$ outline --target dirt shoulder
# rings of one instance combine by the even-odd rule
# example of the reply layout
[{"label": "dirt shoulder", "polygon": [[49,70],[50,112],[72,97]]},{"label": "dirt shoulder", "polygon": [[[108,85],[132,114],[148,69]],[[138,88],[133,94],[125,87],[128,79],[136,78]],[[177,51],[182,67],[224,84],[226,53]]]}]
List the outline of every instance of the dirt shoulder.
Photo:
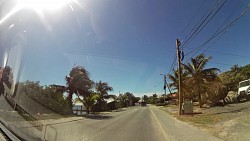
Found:
[{"label": "dirt shoulder", "polygon": [[194,111],[197,112],[201,112],[201,114],[186,115],[178,116],[178,106],[172,105],[171,105],[164,107],[160,107],[160,109],[165,111],[169,113],[178,119],[185,122],[195,126],[212,134],[224,140],[231,141],[249,141],[250,139],[250,101],[241,103],[233,104],[229,104],[222,107],[217,107],[199,108],[198,106],[194,106]]}]

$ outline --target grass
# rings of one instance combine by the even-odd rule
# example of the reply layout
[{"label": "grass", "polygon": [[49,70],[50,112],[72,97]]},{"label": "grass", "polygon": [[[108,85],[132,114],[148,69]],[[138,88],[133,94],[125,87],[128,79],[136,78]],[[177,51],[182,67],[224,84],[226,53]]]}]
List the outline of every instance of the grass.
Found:
[{"label": "grass", "polygon": [[208,114],[204,113],[200,114],[195,114],[183,115],[179,116],[178,113],[178,106],[168,105],[170,106],[168,106],[161,108],[161,109],[165,111],[171,115],[177,118],[177,119],[185,122],[194,124],[200,126],[208,126],[216,124],[221,121],[224,117],[222,118],[220,114],[220,116],[212,114]]},{"label": "grass", "polygon": [[178,117],[176,118],[182,121],[192,123],[196,125],[205,126],[213,125],[221,121],[221,118],[217,116],[213,115],[209,115],[203,114],[205,115],[185,115],[177,116],[179,115],[175,116]]}]

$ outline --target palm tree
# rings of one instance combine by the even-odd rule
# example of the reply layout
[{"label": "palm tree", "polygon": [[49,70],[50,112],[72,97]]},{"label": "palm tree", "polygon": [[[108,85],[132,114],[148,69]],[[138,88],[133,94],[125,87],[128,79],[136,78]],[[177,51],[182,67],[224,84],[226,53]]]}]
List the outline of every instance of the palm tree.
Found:
[{"label": "palm tree", "polygon": [[99,106],[100,111],[102,108],[105,108],[106,103],[104,99],[106,97],[108,97],[108,91],[113,91],[113,88],[110,86],[109,86],[107,82],[104,82],[100,81],[95,83],[95,88],[96,92],[100,94],[100,96],[98,101],[100,108]]},{"label": "palm tree", "polygon": [[184,69],[187,71],[190,77],[188,81],[189,81],[189,84],[193,84],[194,88],[194,91],[197,96],[198,94],[198,98],[200,109],[202,106],[202,98],[201,94],[202,90],[206,84],[206,82],[209,82],[218,78],[217,76],[217,72],[220,71],[218,68],[211,68],[205,69],[205,67],[210,59],[212,58],[210,57],[205,57],[204,54],[200,54],[195,58],[191,58],[191,63],[183,64]]},{"label": "palm tree", "polygon": [[108,95],[108,91],[113,91],[113,88],[110,86],[109,86],[107,82],[104,82],[100,81],[95,83],[95,88],[98,93],[100,93],[100,94],[102,97],[103,98]]},{"label": "palm tree", "polygon": [[238,64],[236,64],[231,67],[231,72],[235,73],[239,73],[240,69],[241,69]]},{"label": "palm tree", "polygon": [[78,98],[83,104],[86,108],[87,114],[89,114],[91,109],[93,108],[91,107],[95,104],[96,100],[100,98],[100,94],[92,92],[89,92],[88,96],[83,97],[83,98],[82,100],[78,94]]},{"label": "palm tree", "polygon": [[[188,86],[190,85],[186,84],[188,80],[189,80],[187,76],[189,74],[185,71],[182,71],[181,78],[182,76],[182,86],[183,92],[185,97],[189,97],[190,93],[191,95],[191,90]],[[173,88],[175,90],[179,90],[178,79],[178,69],[174,70],[173,68],[173,73],[175,74],[171,75],[170,74],[168,75],[169,79],[173,82],[169,83],[169,87]],[[188,96],[186,95],[189,94]]]},{"label": "palm tree", "polygon": [[87,97],[89,95],[88,91],[92,88],[93,82],[89,79],[89,75],[88,71],[86,71],[84,67],[80,66],[76,66],[72,68],[69,75],[65,77],[66,83],[66,89],[68,93],[67,99],[68,105],[69,103],[69,107],[71,110],[73,106],[72,104],[72,100],[73,94],[80,95],[84,97]]}]

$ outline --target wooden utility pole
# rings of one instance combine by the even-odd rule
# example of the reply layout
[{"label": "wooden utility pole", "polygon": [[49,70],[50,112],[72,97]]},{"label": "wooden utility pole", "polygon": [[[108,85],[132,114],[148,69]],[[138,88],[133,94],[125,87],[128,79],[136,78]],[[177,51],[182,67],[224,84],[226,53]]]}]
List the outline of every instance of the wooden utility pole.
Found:
[{"label": "wooden utility pole", "polygon": [[182,115],[182,108],[183,98],[182,87],[181,74],[182,70],[181,69],[181,64],[180,51],[179,47],[181,43],[177,38],[176,43],[177,52],[178,66],[178,84],[179,88],[178,86],[179,96],[179,115]]},{"label": "wooden utility pole", "polygon": [[164,105],[165,107],[165,103],[166,93],[166,73],[164,76]]}]

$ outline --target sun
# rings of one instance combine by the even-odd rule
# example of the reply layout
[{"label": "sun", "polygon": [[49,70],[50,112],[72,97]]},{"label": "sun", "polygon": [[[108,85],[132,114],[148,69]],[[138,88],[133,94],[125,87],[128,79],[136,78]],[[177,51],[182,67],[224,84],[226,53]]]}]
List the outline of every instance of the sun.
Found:
[{"label": "sun", "polygon": [[[43,17],[43,13],[46,11],[50,11],[52,12],[60,9],[64,7],[64,6],[68,6],[72,4],[72,3],[76,3],[78,6],[79,4],[77,0],[16,0],[16,2],[13,6],[13,8],[0,19],[0,25],[11,17],[19,11],[25,9],[31,9],[37,13],[40,17]],[[71,5],[71,9],[73,9],[72,7]]]},{"label": "sun", "polygon": [[30,8],[37,11],[50,10],[55,10],[59,9],[64,6],[68,4],[74,0],[18,0],[18,6],[24,8]]}]

